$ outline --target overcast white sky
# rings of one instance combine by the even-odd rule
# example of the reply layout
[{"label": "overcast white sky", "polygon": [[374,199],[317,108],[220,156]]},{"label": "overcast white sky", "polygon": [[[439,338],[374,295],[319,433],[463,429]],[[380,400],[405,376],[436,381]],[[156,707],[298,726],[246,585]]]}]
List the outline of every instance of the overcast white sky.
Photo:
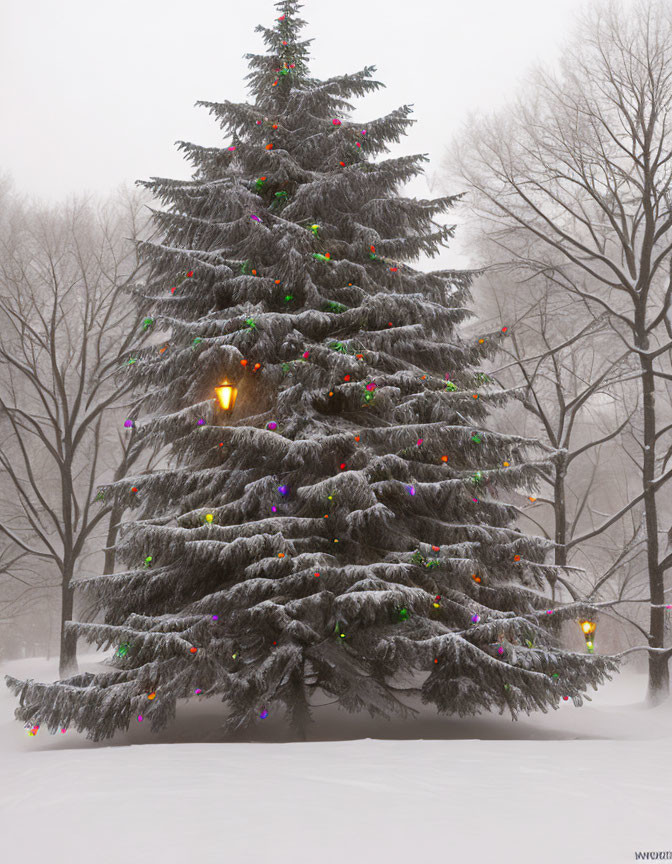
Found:
[{"label": "overcast white sky", "polygon": [[[243,77],[248,72],[243,53],[263,51],[260,34],[253,33],[257,22],[270,26],[277,15],[272,0],[96,0],[0,0],[0,171],[12,174],[16,188],[51,202],[74,192],[108,193],[120,183],[157,176],[189,178],[189,166],[173,146],[176,138],[207,145],[222,144],[222,133],[204,108],[193,107],[196,100],[246,99]],[[470,110],[496,108],[507,99],[528,66],[537,59],[553,60],[576,12],[587,0],[485,0],[477,1],[417,0],[403,4],[387,0],[306,0],[302,16],[310,22],[305,35],[314,37],[312,73],[320,77],[355,71],[370,63],[377,66],[376,76],[387,88],[359,102],[357,115],[364,121],[406,103],[413,103],[417,122],[398,152],[426,152],[431,156],[428,177],[438,166],[444,148]],[[412,188],[413,195],[428,196],[426,182]]]}]

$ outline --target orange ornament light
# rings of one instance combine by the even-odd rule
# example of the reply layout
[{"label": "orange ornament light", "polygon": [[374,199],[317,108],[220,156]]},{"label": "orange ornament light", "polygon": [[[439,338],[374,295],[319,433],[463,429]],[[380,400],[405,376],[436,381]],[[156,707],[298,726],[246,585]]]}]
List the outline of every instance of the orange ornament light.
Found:
[{"label": "orange ornament light", "polygon": [[232,411],[237,397],[237,388],[226,380],[221,385],[215,388],[215,391],[221,408],[226,411]]}]

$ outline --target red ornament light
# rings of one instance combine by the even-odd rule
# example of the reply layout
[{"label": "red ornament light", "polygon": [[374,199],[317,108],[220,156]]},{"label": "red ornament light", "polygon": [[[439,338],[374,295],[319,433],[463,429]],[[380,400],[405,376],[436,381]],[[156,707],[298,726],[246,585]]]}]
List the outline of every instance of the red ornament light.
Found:
[{"label": "red ornament light", "polygon": [[517,562],[521,560],[521,556],[519,555],[514,555],[514,561]]},{"label": "red ornament light", "polygon": [[360,436],[355,436],[355,442],[359,442],[360,440]]},{"label": "red ornament light", "polygon": [[501,330],[502,333],[506,333],[508,331],[508,327],[503,327]]},{"label": "red ornament light", "polygon": [[480,584],[482,580],[481,577],[475,574],[472,574],[472,578],[475,582]]},{"label": "red ornament light", "polygon": [[244,367],[247,365],[248,361],[247,359],[242,359],[240,362],[240,364]]},{"label": "red ornament light", "polygon": [[432,546],[432,551],[434,552],[438,552],[440,551],[440,547],[438,546]]},{"label": "red ornament light", "polygon": [[190,271],[186,274],[187,276],[187,278],[193,277],[193,275],[194,271]]},{"label": "red ornament light", "polygon": [[138,488],[136,487],[132,487],[131,490],[132,493],[136,493],[138,492]]},{"label": "red ornament light", "polygon": [[346,463],[341,463],[339,466],[340,470],[345,470],[346,468]]},{"label": "red ornament light", "polygon": [[315,579],[316,578],[320,577],[320,573],[316,571],[314,574]]},{"label": "red ornament light", "polygon": [[267,150],[271,150],[273,149],[273,145],[274,144],[270,143],[266,145],[265,149]]},{"label": "red ornament light", "polygon": [[343,380],[347,382],[348,380],[349,382],[351,377],[348,373],[348,375],[345,375]]},{"label": "red ornament light", "polygon": [[341,167],[345,167],[345,162],[341,161],[340,160],[339,164]]},{"label": "red ornament light", "polygon": [[197,650],[199,650],[195,647],[191,647],[190,649],[190,653],[193,654],[197,653]]}]

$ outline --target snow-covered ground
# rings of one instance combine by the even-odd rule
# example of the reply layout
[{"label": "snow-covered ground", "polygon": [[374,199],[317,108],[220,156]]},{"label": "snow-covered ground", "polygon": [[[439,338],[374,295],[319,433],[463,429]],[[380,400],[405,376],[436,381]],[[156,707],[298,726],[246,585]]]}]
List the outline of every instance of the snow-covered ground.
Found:
[{"label": "snow-covered ground", "polygon": [[[222,743],[219,731],[221,703],[204,701],[183,706],[173,727],[156,737],[140,722],[108,743],[94,744],[72,731],[52,737],[42,730],[33,738],[12,716],[15,702],[2,683],[0,691],[0,860],[4,864],[178,864],[410,864],[615,864],[635,860],[635,851],[672,851],[672,705],[644,708],[645,677],[625,671],[580,708],[564,703],[559,711],[518,721],[496,716],[456,721],[427,714],[414,722],[381,722],[342,714],[330,706],[308,743],[284,743],[282,725],[272,717],[260,723],[258,743]],[[7,663],[0,673],[51,681],[56,675],[55,662],[34,659]],[[81,661],[82,669],[95,669],[100,657],[88,656]]]}]

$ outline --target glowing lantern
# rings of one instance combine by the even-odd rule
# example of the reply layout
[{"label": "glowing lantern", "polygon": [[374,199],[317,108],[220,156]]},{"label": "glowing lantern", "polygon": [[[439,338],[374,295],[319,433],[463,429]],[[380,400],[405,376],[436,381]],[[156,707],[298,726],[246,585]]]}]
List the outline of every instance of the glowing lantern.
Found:
[{"label": "glowing lantern", "polygon": [[586,645],[588,653],[594,653],[594,646],[593,635],[596,629],[596,622],[589,620],[582,620],[579,622],[586,641]]},{"label": "glowing lantern", "polygon": [[234,407],[237,395],[237,388],[226,380],[221,385],[215,388],[215,391],[221,408],[226,411],[231,411]]}]

